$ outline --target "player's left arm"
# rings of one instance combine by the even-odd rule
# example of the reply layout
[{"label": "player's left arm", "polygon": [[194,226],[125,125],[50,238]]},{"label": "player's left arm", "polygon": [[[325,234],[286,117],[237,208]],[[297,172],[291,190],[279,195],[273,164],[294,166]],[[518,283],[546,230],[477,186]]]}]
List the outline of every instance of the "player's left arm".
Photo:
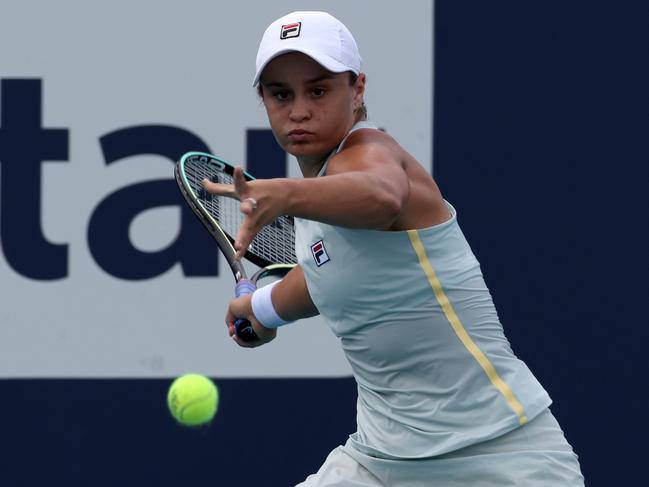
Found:
[{"label": "player's left arm", "polygon": [[325,177],[291,180],[287,186],[287,211],[291,215],[343,227],[389,230],[400,215],[410,196],[410,185],[407,174],[392,145],[388,136],[372,129],[371,134],[356,133],[351,136],[344,150],[331,159]]}]

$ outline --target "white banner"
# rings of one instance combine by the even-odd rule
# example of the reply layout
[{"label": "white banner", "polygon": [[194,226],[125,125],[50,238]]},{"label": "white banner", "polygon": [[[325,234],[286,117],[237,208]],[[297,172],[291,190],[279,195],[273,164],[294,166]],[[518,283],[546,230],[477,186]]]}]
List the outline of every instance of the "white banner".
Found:
[{"label": "white banner", "polygon": [[[0,106],[0,180],[3,193],[0,214],[3,248],[0,254],[0,377],[168,377],[191,370],[220,377],[339,376],[351,373],[335,337],[319,319],[310,319],[281,329],[275,342],[256,350],[242,350],[229,339],[224,322],[225,305],[232,295],[234,281],[223,260],[217,277],[186,276],[179,264],[148,279],[129,279],[106,272],[93,249],[100,238],[109,257],[119,262],[121,249],[99,230],[118,223],[102,220],[101,206],[111,195],[140,183],[173,179],[171,161],[159,155],[133,155],[110,162],[104,136],[139,126],[168,126],[190,133],[206,143],[210,150],[233,162],[245,163],[246,130],[268,127],[265,112],[251,84],[257,45],[266,26],[274,19],[295,9],[327,10],[344,22],[356,36],[367,75],[366,101],[371,119],[392,134],[428,169],[432,160],[433,4],[427,1],[400,3],[370,0],[216,2],[204,0],[177,2],[115,0],[111,1],[3,1],[0,7]],[[171,246],[180,233],[180,206],[166,205],[140,212],[130,223],[128,233],[132,247],[153,254]],[[295,162],[289,160],[289,176],[299,176]],[[43,252],[34,252],[36,241],[41,241]],[[27,151],[22,167],[18,152]],[[216,249],[204,261],[218,258]]]}]

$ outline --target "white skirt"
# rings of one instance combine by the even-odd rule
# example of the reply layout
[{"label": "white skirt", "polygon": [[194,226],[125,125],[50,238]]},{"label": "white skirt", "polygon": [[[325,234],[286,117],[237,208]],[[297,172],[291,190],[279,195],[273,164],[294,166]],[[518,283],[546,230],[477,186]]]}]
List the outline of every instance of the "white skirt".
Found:
[{"label": "white skirt", "polygon": [[335,486],[356,487],[452,487],[468,486],[489,487],[521,486],[528,487],[583,487],[584,483],[577,457],[566,440],[560,426],[550,411],[546,410],[527,424],[497,438],[439,456],[418,460],[397,460],[372,457],[360,452],[348,443],[333,450],[317,473],[310,476],[296,487],[331,487]]}]

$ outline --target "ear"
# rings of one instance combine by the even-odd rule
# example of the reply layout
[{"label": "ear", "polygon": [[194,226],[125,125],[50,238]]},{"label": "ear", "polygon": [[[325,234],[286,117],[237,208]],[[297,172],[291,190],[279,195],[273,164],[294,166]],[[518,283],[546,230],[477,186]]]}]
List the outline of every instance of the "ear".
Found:
[{"label": "ear", "polygon": [[366,77],[365,73],[360,72],[353,87],[354,95],[354,101],[353,99],[355,110],[358,110],[364,103],[364,98]]}]

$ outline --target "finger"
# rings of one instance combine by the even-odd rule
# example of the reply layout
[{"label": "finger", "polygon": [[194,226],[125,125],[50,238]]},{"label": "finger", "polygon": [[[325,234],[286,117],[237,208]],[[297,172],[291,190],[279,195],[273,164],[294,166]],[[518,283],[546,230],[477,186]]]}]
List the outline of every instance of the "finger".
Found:
[{"label": "finger", "polygon": [[243,195],[247,193],[248,189],[248,183],[245,178],[243,170],[240,166],[236,166],[234,170],[233,176],[234,180],[234,189],[238,195]]},{"label": "finger", "polygon": [[246,218],[240,228],[236,237],[234,247],[236,251],[235,258],[239,260],[243,257],[246,251],[254,239],[258,231],[253,225],[249,223],[249,219]]},{"label": "finger", "polygon": [[241,202],[241,204],[240,209],[243,214],[247,215],[251,215],[256,209],[258,204],[256,200],[253,198],[248,197],[250,198],[244,198]]},{"label": "finger", "polygon": [[241,297],[232,299],[229,303],[228,308],[226,314],[226,322],[230,336],[233,337],[236,333],[235,322],[239,319],[246,318],[250,311],[245,307],[246,295]]},{"label": "finger", "polygon": [[226,315],[225,323],[228,329],[229,336],[231,336],[232,337],[235,333],[234,321],[235,319],[233,315],[228,311]]},{"label": "finger", "polygon": [[254,237],[254,236],[243,236],[238,238],[234,246],[236,251],[235,254],[235,260],[241,260],[244,256],[246,252]]},{"label": "finger", "polygon": [[206,178],[201,181],[202,186],[208,193],[228,197],[238,199],[239,197],[237,193],[234,185],[230,184],[215,183]]},{"label": "finger", "polygon": [[244,257],[247,250],[247,247],[243,248],[239,248],[236,252],[235,255],[235,260],[239,261]]},{"label": "finger", "polygon": [[248,239],[249,238],[244,238],[237,241],[234,246],[236,251],[235,254],[235,259],[240,261],[244,256],[248,249],[248,248],[252,241],[252,238]]}]

